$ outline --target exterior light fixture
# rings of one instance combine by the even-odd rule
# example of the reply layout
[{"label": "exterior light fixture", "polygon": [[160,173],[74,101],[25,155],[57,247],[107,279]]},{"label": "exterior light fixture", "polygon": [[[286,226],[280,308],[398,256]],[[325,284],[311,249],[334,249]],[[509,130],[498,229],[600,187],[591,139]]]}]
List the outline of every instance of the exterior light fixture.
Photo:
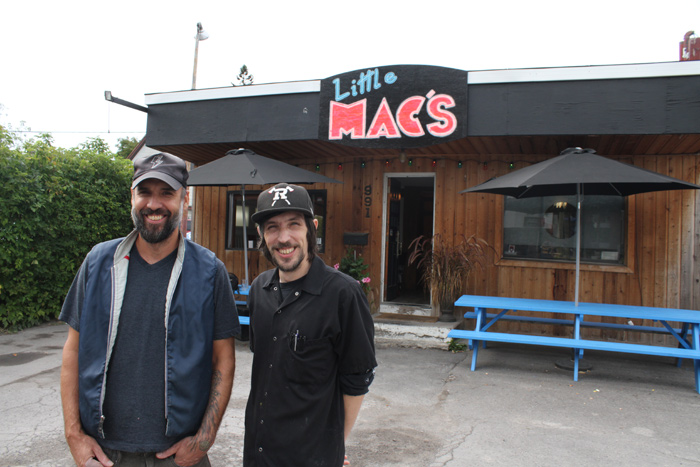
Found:
[{"label": "exterior light fixture", "polygon": [[209,34],[203,30],[201,23],[197,23],[197,34],[195,38],[196,43],[195,44],[194,65],[193,69],[192,86],[193,91],[196,87],[196,79],[198,59],[198,49],[199,41],[205,40],[209,38]]}]

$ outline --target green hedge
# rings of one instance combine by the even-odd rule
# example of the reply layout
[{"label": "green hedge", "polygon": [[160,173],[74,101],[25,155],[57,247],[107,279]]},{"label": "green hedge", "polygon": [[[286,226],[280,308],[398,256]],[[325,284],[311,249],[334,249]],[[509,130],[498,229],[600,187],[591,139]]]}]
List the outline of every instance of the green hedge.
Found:
[{"label": "green hedge", "polygon": [[101,153],[87,148],[66,150],[52,147],[49,140],[26,143],[20,150],[0,143],[0,282],[0,328],[19,329],[37,324],[57,317],[66,293],[84,257],[95,243],[126,235],[133,227],[130,216],[130,184],[133,171],[131,161],[112,157],[112,153]]}]

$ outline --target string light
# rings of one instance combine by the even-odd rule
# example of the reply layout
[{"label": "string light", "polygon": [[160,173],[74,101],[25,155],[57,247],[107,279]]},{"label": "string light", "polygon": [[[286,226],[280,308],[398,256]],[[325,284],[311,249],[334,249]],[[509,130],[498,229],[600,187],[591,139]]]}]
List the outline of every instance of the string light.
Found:
[{"label": "string light", "polygon": [[[489,169],[489,162],[506,163],[509,170],[514,170],[516,161],[514,160],[507,161],[502,160],[498,161],[478,161],[473,159],[469,159],[465,162],[476,162],[477,164],[481,164],[483,170],[486,171]],[[414,167],[414,156],[403,161],[409,167]],[[464,167],[465,160],[457,160],[456,163],[458,169],[463,169]],[[384,164],[386,168],[390,168],[392,165],[393,159],[385,159]],[[438,158],[431,158],[431,167],[436,168],[438,164]],[[364,170],[367,166],[367,160],[360,160],[360,167]],[[343,171],[343,162],[337,162],[337,171]],[[322,163],[315,163],[315,171],[320,172]],[[423,156],[418,156],[419,159],[423,159]],[[519,162],[529,162],[520,160]],[[444,168],[444,164],[440,166]]]}]

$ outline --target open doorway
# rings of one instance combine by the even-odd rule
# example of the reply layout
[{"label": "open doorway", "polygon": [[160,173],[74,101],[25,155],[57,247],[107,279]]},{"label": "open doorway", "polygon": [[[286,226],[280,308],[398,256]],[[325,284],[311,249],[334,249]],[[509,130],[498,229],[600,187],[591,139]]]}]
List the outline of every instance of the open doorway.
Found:
[{"label": "open doorway", "polygon": [[433,235],[434,217],[434,174],[387,174],[386,187],[385,235],[384,289],[383,302],[400,305],[430,306],[430,294],[425,289],[420,279],[420,275],[415,264],[409,265],[408,260],[410,255],[409,246],[414,239],[422,235]]}]

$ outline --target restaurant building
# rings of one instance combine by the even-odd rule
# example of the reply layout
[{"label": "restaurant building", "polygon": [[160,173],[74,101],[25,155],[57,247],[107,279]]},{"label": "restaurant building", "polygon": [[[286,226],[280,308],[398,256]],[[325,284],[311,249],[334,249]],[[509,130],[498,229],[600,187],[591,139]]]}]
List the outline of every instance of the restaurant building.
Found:
[{"label": "restaurant building", "polygon": [[[484,270],[471,273],[463,293],[574,301],[575,229],[582,228],[580,301],[676,308],[700,309],[700,190],[667,191],[623,197],[588,197],[580,220],[570,213],[576,197],[559,196],[521,200],[490,194],[459,194],[464,189],[555,156],[569,147],[591,148],[603,156],[693,183],[700,183],[700,61],[627,65],[469,71],[431,66],[406,65],[371,67],[316,80],[149,94],[145,97],[148,108],[147,146],[179,156],[198,166],[222,157],[231,149],[243,148],[330,177],[343,183],[308,185],[319,221],[319,254],[328,265],[338,263],[349,247],[369,265],[374,312],[435,315],[414,264],[408,264],[408,247],[417,236],[437,234],[455,241],[474,235],[494,247]],[[192,239],[214,251],[239,278],[244,277],[241,186],[195,187]],[[250,280],[271,266],[255,248],[256,231],[249,219],[262,186],[246,186],[248,257]],[[613,339],[647,339],[599,329]],[[533,324],[507,323],[526,330]]]}]

